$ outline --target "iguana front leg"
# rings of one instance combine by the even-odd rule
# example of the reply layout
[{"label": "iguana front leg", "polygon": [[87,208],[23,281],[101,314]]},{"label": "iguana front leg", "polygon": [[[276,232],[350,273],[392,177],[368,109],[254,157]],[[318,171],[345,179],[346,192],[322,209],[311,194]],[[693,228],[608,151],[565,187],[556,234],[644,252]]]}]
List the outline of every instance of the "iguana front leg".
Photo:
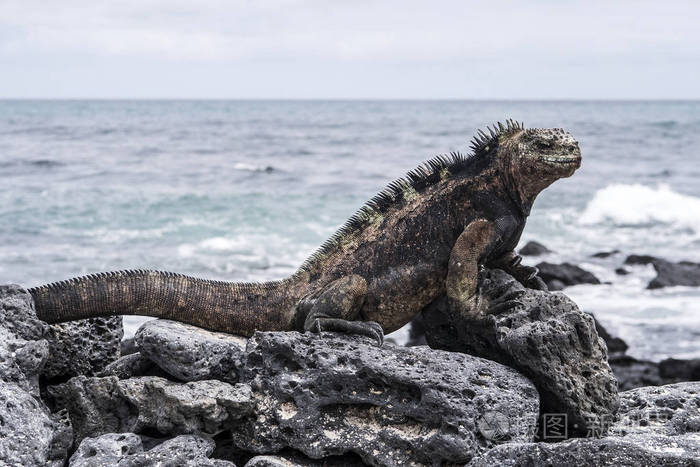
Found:
[{"label": "iguana front leg", "polygon": [[310,332],[332,331],[358,334],[367,336],[377,340],[380,346],[383,342],[383,329],[378,323],[371,321],[352,321],[359,316],[367,291],[367,285],[365,279],[358,275],[350,275],[333,281],[320,292],[301,301],[298,308],[304,318],[303,329]]},{"label": "iguana front leg", "polygon": [[508,273],[524,286],[531,289],[542,290],[548,290],[547,286],[541,278],[537,275],[539,271],[536,267],[521,265],[522,257],[514,251],[511,251],[489,263],[490,267],[501,269]]},{"label": "iguana front leg", "polygon": [[450,256],[446,281],[446,293],[451,312],[461,315],[466,318],[475,318],[486,313],[489,306],[478,293],[478,278],[479,266],[484,257],[495,247],[499,239],[498,232],[493,223],[485,219],[476,219],[468,224],[455,243]]}]

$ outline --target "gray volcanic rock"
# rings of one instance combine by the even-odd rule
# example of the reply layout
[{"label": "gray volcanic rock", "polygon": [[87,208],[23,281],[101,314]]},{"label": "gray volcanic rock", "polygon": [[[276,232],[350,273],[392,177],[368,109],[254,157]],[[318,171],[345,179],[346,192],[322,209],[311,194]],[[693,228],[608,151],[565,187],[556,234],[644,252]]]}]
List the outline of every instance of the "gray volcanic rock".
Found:
[{"label": "gray volcanic rock", "polygon": [[624,264],[629,265],[644,265],[654,263],[652,262],[656,261],[661,259],[650,255],[630,255],[625,259]]},{"label": "gray volcanic rock", "polygon": [[620,401],[619,420],[611,427],[611,434],[628,437],[633,435],[648,434],[656,434],[676,437],[690,435],[695,444],[695,453],[700,460],[700,382],[684,382],[662,386],[637,388],[620,394]]},{"label": "gray volcanic rock", "polygon": [[80,376],[59,385],[47,387],[47,392],[53,401],[54,406],[68,411],[74,431],[74,442],[76,446],[85,437],[96,436],[110,432],[129,432],[136,423],[138,416],[138,411],[121,392],[116,377],[101,378]]},{"label": "gray volcanic rock", "polygon": [[169,440],[168,440],[141,454],[137,454],[133,459],[128,459],[129,462],[123,464],[126,467],[157,466],[166,465],[179,466],[216,467],[236,467],[233,463],[225,460],[215,459],[208,459],[215,447],[215,443],[209,438],[192,435],[181,435]]},{"label": "gray volcanic rock", "polygon": [[[466,355],[431,350],[425,347],[406,348],[390,346],[378,347],[370,340],[360,336],[326,333],[321,335],[290,332],[258,333],[246,343],[246,339],[202,330],[195,327],[168,321],[150,321],[136,334],[140,350],[159,362],[159,366],[183,378],[199,378],[210,374],[243,382],[234,386],[221,381],[207,380],[183,384],[148,376],[120,380],[114,376],[99,378],[75,377],[66,383],[48,388],[58,407],[68,408],[78,440],[108,432],[158,433],[162,434],[231,432],[234,445],[243,450],[264,453],[293,448],[314,459],[353,452],[374,465],[402,462],[429,463],[444,461],[466,462],[473,456],[503,441],[533,439],[539,406],[537,393],[530,382],[516,372],[496,363]],[[104,370],[124,377],[143,361],[136,353]]]},{"label": "gray volcanic rock", "polygon": [[569,263],[555,264],[546,262],[542,262],[536,265],[539,270],[538,274],[547,285],[550,290],[561,290],[567,286],[582,284],[601,284],[600,280],[591,273],[575,265]]},{"label": "gray volcanic rock", "polygon": [[522,256],[538,256],[546,254],[552,252],[547,247],[540,243],[535,241],[529,241],[526,245],[521,248],[518,253]]},{"label": "gray volcanic rock", "polygon": [[506,302],[509,309],[484,316],[478,319],[452,318],[447,310],[446,297],[439,299],[423,311],[427,338],[431,347],[463,352],[488,358],[515,368],[533,381],[540,394],[542,413],[566,413],[569,425],[569,433],[575,436],[585,436],[589,430],[616,413],[618,406],[617,382],[608,364],[606,348],[596,331],[592,316],[580,311],[574,302],[563,294],[527,289],[502,270],[488,270],[480,274],[480,290],[492,309],[504,307]]},{"label": "gray volcanic rock", "polygon": [[496,466],[507,467],[536,466],[609,466],[629,467],[650,466],[687,467],[700,465],[696,460],[675,454],[672,449],[666,452],[657,452],[642,445],[621,439],[608,437],[600,439],[577,439],[556,443],[519,443],[507,444],[499,446],[469,463],[467,467],[489,467]]},{"label": "gray volcanic rock", "polygon": [[648,255],[630,255],[625,259],[625,264],[632,265],[643,265],[652,264],[658,275],[650,281],[647,287],[649,289],[655,289],[670,286],[700,286],[700,263],[696,263],[687,261],[683,261],[676,263],[672,262],[656,257]]},{"label": "gray volcanic rock", "polygon": [[687,359],[689,360],[668,358],[659,362],[659,373],[660,377],[669,382],[696,381],[700,381],[700,359]]},{"label": "gray volcanic rock", "polygon": [[251,413],[253,408],[250,388],[245,385],[233,385],[215,380],[191,382],[186,384],[172,382],[160,377],[150,376],[121,380],[113,376],[101,378],[74,377],[66,383],[47,388],[59,408],[67,407],[75,432],[76,443],[84,438],[111,432],[141,432],[147,429],[156,431],[163,435],[190,433],[214,434],[235,424],[238,419]]},{"label": "gray volcanic rock", "polygon": [[672,286],[700,286],[700,264],[684,261],[677,263],[673,263],[665,260],[657,259],[652,263],[658,275],[648,283],[647,289],[654,289]]},{"label": "gray volcanic rock", "polygon": [[7,466],[26,466],[43,465],[59,467],[63,465],[72,441],[70,428],[51,415],[46,407],[31,394],[15,384],[0,381],[0,465]]},{"label": "gray volcanic rock", "polygon": [[620,391],[626,391],[634,388],[648,386],[656,386],[665,384],[659,373],[659,364],[655,362],[637,359],[628,355],[622,355],[610,355],[609,363],[618,381],[618,387]]},{"label": "gray volcanic rock", "polygon": [[39,395],[39,375],[48,356],[49,347],[45,340],[31,341],[16,338],[13,334],[0,327],[0,380],[14,383],[23,389],[35,395]]},{"label": "gray volcanic rock", "polygon": [[255,333],[249,342],[247,363],[240,377],[254,388],[257,403],[256,416],[231,429],[234,444],[249,451],[267,453],[290,447],[312,458],[354,452],[370,465],[437,464],[444,462],[464,462],[502,442],[532,440],[539,408],[537,392],[531,382],[511,369],[496,363],[464,354],[435,351],[425,347],[377,347],[373,340],[358,336],[327,333],[320,335],[289,332]]},{"label": "gray volcanic rock", "polygon": [[168,466],[236,467],[233,463],[227,461],[208,458],[214,450],[214,443],[211,439],[193,435],[181,435],[166,441],[145,452],[140,437],[133,433],[111,433],[94,438],[88,438],[84,439],[70,460],[69,467],[110,467],[114,466],[125,467]]},{"label": "gray volcanic rock", "polygon": [[49,346],[44,337],[48,328],[46,324],[36,318],[31,297],[24,289],[15,285],[0,286],[0,465],[39,465],[62,466],[72,441],[70,427],[63,423],[59,416],[52,416],[39,398],[39,377],[48,356]]},{"label": "gray volcanic rock", "polygon": [[322,459],[312,459],[297,453],[288,454],[283,452],[272,455],[262,455],[253,457],[246,463],[244,467],[363,467],[367,465],[356,457],[344,456],[338,456],[326,457]]},{"label": "gray volcanic rock", "polygon": [[123,339],[120,343],[120,355],[123,356],[129,355],[138,352],[138,348],[135,341],[134,336],[129,338]]},{"label": "gray volcanic rock", "polygon": [[[260,456],[255,456],[246,463],[244,467],[310,467],[315,465],[305,461],[299,461],[298,459],[285,456],[271,455],[264,455]],[[318,463],[319,467],[323,464]]]},{"label": "gray volcanic rock", "polygon": [[91,376],[97,374],[109,364],[120,357],[120,342],[123,336],[122,318],[118,316],[93,318],[50,325],[50,330],[47,336],[50,348],[49,357],[42,373],[49,380],[61,379],[65,380],[71,377],[81,375]]},{"label": "gray volcanic rock", "polygon": [[0,287],[0,380],[14,383],[33,394],[38,395],[39,389],[38,379],[48,356],[49,347],[47,342],[44,338],[48,330],[48,325],[37,319],[34,309],[31,295],[18,285],[5,285]]},{"label": "gray volcanic rock", "polygon": [[660,386],[679,382],[700,381],[700,359],[694,359],[686,360],[669,358],[658,362],[639,360],[631,356],[624,355],[611,355],[610,360],[610,365],[618,381],[618,388],[625,391],[636,388],[650,386]]},{"label": "gray volcanic rock", "polygon": [[470,463],[468,467],[476,467],[496,465],[510,466],[531,465],[584,465],[637,466],[641,465],[668,466],[700,466],[700,383],[679,383],[665,386],[641,388],[621,393],[619,419],[611,425],[608,437],[597,439],[580,439],[557,443],[515,443],[498,446]]},{"label": "gray volcanic rock", "polygon": [[80,444],[70,459],[69,467],[84,467],[113,466],[118,465],[119,461],[127,457],[143,452],[142,440],[139,436],[133,433],[110,433],[92,438],[85,438]]},{"label": "gray volcanic rock", "polygon": [[128,354],[107,365],[97,376],[116,376],[120,379],[124,379],[141,376],[166,376],[164,372],[151,361],[143,356],[138,352]]},{"label": "gray volcanic rock", "polygon": [[[316,459],[352,451],[374,464],[394,463],[415,457],[420,462],[430,463],[437,460],[465,461],[478,452],[510,438],[528,440],[533,436],[538,410],[538,397],[527,380],[500,365],[464,355],[433,351],[424,347],[409,349],[387,345],[379,349],[364,337],[337,334],[259,333],[251,340],[203,330],[189,325],[156,319],[143,325],[136,338],[141,351],[169,373],[186,380],[214,376],[246,383],[254,389],[255,408],[251,416],[242,418],[231,430],[235,446],[245,450],[263,453],[273,452],[289,447]],[[447,384],[458,373],[468,379]],[[487,426],[492,417],[497,423],[493,430]],[[414,452],[412,456],[405,453],[408,448]]]},{"label": "gray volcanic rock", "polygon": [[11,284],[9,285],[0,285],[0,328],[12,333],[17,338],[28,340],[36,340],[43,339],[48,331],[48,325],[44,322],[38,319],[34,310],[33,300],[31,296],[25,289],[18,285]]},{"label": "gray volcanic rock", "polygon": [[614,249],[616,250],[607,251],[603,251],[592,254],[591,257],[594,258],[602,259],[619,254],[621,250]]},{"label": "gray volcanic rock", "polygon": [[238,380],[238,374],[245,354],[246,338],[229,334],[213,332],[182,323],[161,319],[145,322],[137,332],[135,338],[141,354],[158,365],[165,372],[183,381],[192,381],[208,379],[217,379],[234,383]]},{"label": "gray volcanic rock", "polygon": [[618,337],[611,335],[593,315],[591,315],[593,318],[597,333],[605,342],[609,353],[612,354],[621,354],[625,352],[629,348],[625,341]]}]

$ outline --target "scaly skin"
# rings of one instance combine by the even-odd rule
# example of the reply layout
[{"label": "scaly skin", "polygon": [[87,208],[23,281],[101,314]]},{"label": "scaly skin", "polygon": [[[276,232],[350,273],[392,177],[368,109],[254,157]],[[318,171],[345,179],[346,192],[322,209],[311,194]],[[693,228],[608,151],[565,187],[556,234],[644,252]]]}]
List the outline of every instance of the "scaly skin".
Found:
[{"label": "scaly skin", "polygon": [[290,277],[276,282],[242,284],[198,279],[178,274],[153,271],[124,271],[86,276],[30,289],[40,318],[51,323],[84,318],[120,314],[136,314],[173,319],[212,330],[249,336],[257,330],[320,330],[354,332],[375,337],[381,342],[384,332],[392,332],[407,323],[428,304],[446,292],[453,312],[469,316],[488,312],[488,304],[482,303],[477,290],[478,269],[483,265],[505,269],[527,287],[544,288],[535,268],[521,266],[515,250],[536,195],[556,180],[573,174],[582,161],[577,141],[561,129],[526,129],[512,120],[480,134],[472,141],[473,155],[465,156],[455,153],[433,159],[388,186],[364,206]]}]

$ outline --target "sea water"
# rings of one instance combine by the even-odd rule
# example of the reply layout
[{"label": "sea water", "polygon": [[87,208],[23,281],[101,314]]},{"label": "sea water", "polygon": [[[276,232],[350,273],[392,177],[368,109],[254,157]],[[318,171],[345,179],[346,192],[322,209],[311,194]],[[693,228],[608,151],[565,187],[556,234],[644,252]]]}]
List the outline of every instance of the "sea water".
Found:
[{"label": "sea water", "polygon": [[[574,177],[556,182],[537,198],[522,239],[542,242],[555,252],[543,258],[528,258],[527,263],[569,261],[593,272],[607,284],[572,286],[564,292],[630,344],[630,355],[651,359],[700,357],[700,288],[676,287],[650,291],[644,287],[654,275],[652,266],[631,267],[632,274],[623,277],[613,273],[628,254],[652,254],[672,260],[700,261],[700,101],[659,102],[297,101],[0,101],[0,283],[16,282],[28,287],[89,273],[130,268],[152,268],[232,281],[262,281],[286,277],[374,193],[424,160],[441,153],[466,150],[475,130],[507,117],[522,121],[529,127],[563,127],[579,140],[584,163]],[[618,249],[623,253],[604,259],[590,258],[593,253]],[[128,317],[127,332],[132,333],[142,318]]]}]

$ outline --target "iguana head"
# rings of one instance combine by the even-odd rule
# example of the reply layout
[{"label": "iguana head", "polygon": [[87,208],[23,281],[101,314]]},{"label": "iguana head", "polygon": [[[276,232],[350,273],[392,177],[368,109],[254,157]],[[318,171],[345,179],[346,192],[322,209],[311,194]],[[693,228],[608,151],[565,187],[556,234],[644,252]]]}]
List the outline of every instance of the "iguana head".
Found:
[{"label": "iguana head", "polygon": [[558,179],[571,176],[581,165],[581,152],[577,141],[567,132],[558,128],[553,129],[528,129],[515,136],[518,144],[516,152],[512,154],[515,169],[523,173],[530,172],[536,172],[540,178],[548,180],[550,184]]},{"label": "iguana head", "polygon": [[510,131],[503,131],[499,136],[499,158],[502,164],[502,169],[506,174],[508,181],[517,192],[518,198],[525,204],[531,204],[540,192],[558,179],[571,176],[581,165],[581,153],[578,142],[567,132],[559,128],[549,129],[525,129],[520,125],[510,123]]}]

